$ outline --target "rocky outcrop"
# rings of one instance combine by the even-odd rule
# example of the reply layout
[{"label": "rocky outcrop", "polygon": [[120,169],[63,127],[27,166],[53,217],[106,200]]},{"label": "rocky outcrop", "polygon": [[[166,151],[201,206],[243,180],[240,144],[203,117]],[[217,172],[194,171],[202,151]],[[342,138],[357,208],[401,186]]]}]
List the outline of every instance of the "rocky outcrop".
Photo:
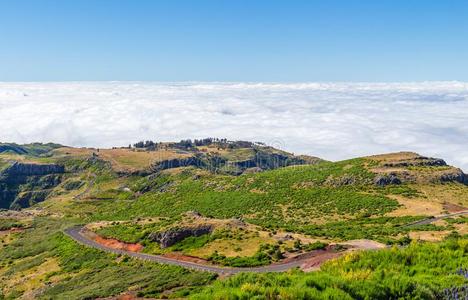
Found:
[{"label": "rocky outcrop", "polygon": [[389,185],[397,185],[402,183],[400,179],[395,175],[397,174],[388,174],[386,175],[381,175],[377,176],[374,180],[374,184],[375,184],[382,187]]},{"label": "rocky outcrop", "polygon": [[448,165],[443,159],[423,156],[416,153],[405,152],[374,156],[372,158],[376,164],[370,171],[377,173],[373,183],[379,186],[385,186],[395,184],[407,183],[430,184],[436,184],[452,182],[457,183],[468,184],[468,176],[462,172],[462,170]]},{"label": "rocky outcrop", "polygon": [[440,177],[440,181],[443,182],[457,182],[468,185],[468,175],[463,173],[462,170],[458,169],[457,169],[453,172],[451,172],[443,174]]},{"label": "rocky outcrop", "polygon": [[328,186],[336,187],[340,187],[349,185],[353,185],[357,183],[359,180],[358,178],[351,176],[347,175],[343,175],[345,176],[337,177],[331,176],[327,178],[324,184]]},{"label": "rocky outcrop", "polygon": [[0,208],[18,209],[28,207],[38,202],[44,201],[47,197],[52,189],[57,186],[62,182],[62,177],[65,170],[64,166],[53,164],[35,164],[15,162],[10,166],[4,169],[0,175]]},{"label": "rocky outcrop", "polygon": [[9,176],[37,176],[53,174],[60,174],[65,172],[64,166],[55,164],[35,164],[21,163],[15,162],[15,163],[2,172]]},{"label": "rocky outcrop", "polygon": [[275,169],[293,165],[314,164],[320,161],[319,159],[305,156],[301,157],[286,153],[275,153],[270,149],[266,150],[261,148],[255,148],[252,155],[249,158],[241,160],[230,160],[232,159],[220,155],[200,152],[198,152],[193,156],[184,158],[180,158],[165,160],[156,163],[151,166],[151,171],[156,172],[168,169],[175,168],[192,166],[198,168],[205,169],[215,173],[226,173],[232,175],[241,175],[244,171],[254,169],[259,171]]},{"label": "rocky outcrop", "polygon": [[419,156],[415,157],[410,160],[406,160],[391,162],[384,163],[385,168],[386,167],[400,167],[421,166],[447,166],[447,164],[443,159],[426,157],[424,156]]},{"label": "rocky outcrop", "polygon": [[196,157],[189,157],[189,158],[165,160],[154,164],[151,168],[154,172],[165,170],[167,169],[183,167],[192,166],[200,168],[205,168],[206,166],[205,162],[204,162],[200,159]]},{"label": "rocky outcrop", "polygon": [[194,227],[172,228],[162,232],[152,233],[149,235],[149,239],[160,244],[161,248],[167,248],[188,237],[194,236],[195,237],[210,233],[214,230],[212,225],[200,225],[202,226]]},{"label": "rocky outcrop", "polygon": [[250,168],[259,168],[263,170],[269,170],[294,165],[299,165],[308,164],[307,160],[303,158],[290,155],[285,155],[277,153],[272,153],[265,151],[257,150],[255,155],[253,159],[242,161],[234,162],[230,162],[230,164],[243,170]]},{"label": "rocky outcrop", "polygon": [[22,193],[15,197],[14,201],[10,204],[10,209],[17,210],[29,207],[37,203],[41,202],[45,200],[49,194],[49,191],[44,190],[40,190],[38,191],[30,191]]},{"label": "rocky outcrop", "polygon": [[22,147],[18,145],[12,144],[0,144],[0,153],[9,152],[21,155],[22,154],[27,154],[27,150],[26,150]]}]

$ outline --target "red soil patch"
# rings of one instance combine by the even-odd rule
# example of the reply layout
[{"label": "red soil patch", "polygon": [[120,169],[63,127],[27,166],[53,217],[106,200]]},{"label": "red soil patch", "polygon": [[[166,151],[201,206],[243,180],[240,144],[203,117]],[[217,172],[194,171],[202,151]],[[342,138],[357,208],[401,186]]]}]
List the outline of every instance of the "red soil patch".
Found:
[{"label": "red soil patch", "polygon": [[129,243],[125,243],[115,239],[109,239],[103,238],[97,235],[94,237],[94,241],[95,241],[100,244],[110,248],[128,251],[135,252],[139,252],[143,249],[142,245],[137,243],[135,244]]},{"label": "red soil patch", "polygon": [[280,261],[279,264],[285,263],[289,263],[290,262],[304,259],[311,258],[321,255],[331,250],[327,249],[328,250],[314,250],[310,252],[298,254],[299,255],[289,254],[294,256],[288,256]]},{"label": "red soil patch", "polygon": [[462,206],[450,203],[445,203],[442,207],[450,213],[454,213],[463,211],[468,210],[468,209]]},{"label": "red soil patch", "polygon": [[144,248],[141,244],[135,243],[136,244],[122,242],[118,240],[114,239],[112,239],[104,238],[89,230],[85,229],[81,231],[81,233],[89,238],[102,245],[110,248],[128,251],[135,252],[139,252]]},{"label": "red soil patch", "polygon": [[325,262],[331,259],[337,258],[343,254],[343,252],[325,252],[324,250],[324,252],[317,256],[309,259],[303,264],[301,265],[301,269],[306,272],[310,271],[314,271],[320,268],[321,265]]},{"label": "red soil patch", "polygon": [[180,253],[176,253],[172,252],[174,253],[168,253],[161,255],[168,258],[170,258],[175,259],[181,261],[191,262],[201,264],[208,264],[210,263],[206,260],[198,257],[185,255]]},{"label": "red soil patch", "polygon": [[96,300],[140,300],[144,299],[147,300],[156,299],[154,298],[145,298],[137,297],[135,292],[127,292],[125,293],[117,296],[102,298],[96,298]]}]

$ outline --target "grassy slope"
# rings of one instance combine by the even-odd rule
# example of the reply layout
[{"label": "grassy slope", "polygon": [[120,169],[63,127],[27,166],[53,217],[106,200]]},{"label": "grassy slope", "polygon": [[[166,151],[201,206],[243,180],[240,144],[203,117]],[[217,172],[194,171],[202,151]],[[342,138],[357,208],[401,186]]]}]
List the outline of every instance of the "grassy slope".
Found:
[{"label": "grassy slope", "polygon": [[[131,288],[138,291],[141,296],[157,296],[164,291],[178,288],[176,296],[198,286],[203,285],[211,281],[214,277],[210,274],[185,270],[177,267],[149,263],[109,254],[79,245],[64,235],[60,230],[73,224],[73,220],[56,219],[37,217],[34,222],[33,228],[17,234],[15,240],[3,247],[0,252],[0,274],[2,280],[3,297],[14,299],[34,289],[41,289],[43,293],[37,293],[37,297],[42,299],[89,299],[119,294]],[[37,272],[37,268],[51,260],[57,261],[58,268],[46,271],[41,281],[28,280],[27,274]]]},{"label": "grassy slope", "polygon": [[[174,173],[166,172],[158,176],[142,177],[137,176],[119,177],[105,163],[88,161],[86,156],[57,157],[51,158],[66,164],[69,169],[81,170],[73,177],[88,183],[77,191],[65,191],[61,185],[53,197],[40,205],[58,218],[36,218],[33,228],[21,233],[15,233],[13,240],[3,245],[0,251],[1,274],[6,279],[2,285],[4,295],[14,297],[28,290],[27,284],[17,284],[13,279],[38,271],[34,268],[55,261],[58,267],[34,287],[42,289],[44,298],[55,298],[65,294],[68,299],[115,295],[132,288],[147,296],[171,290],[181,294],[213,279],[210,275],[185,271],[179,268],[166,267],[119,258],[79,246],[61,234],[59,229],[72,224],[104,220],[135,220],[139,218],[164,217],[168,224],[179,221],[182,213],[195,209],[206,216],[221,218],[241,217],[270,231],[281,229],[340,240],[359,238],[370,238],[385,241],[398,239],[409,230],[397,226],[421,218],[416,214],[388,217],[399,206],[394,197],[403,197],[410,201],[415,198],[431,201],[438,190],[456,189],[462,195],[467,187],[457,184],[446,185],[432,184],[431,199],[424,198],[417,184],[380,188],[371,183],[375,175],[368,171],[368,165],[374,163],[366,159],[357,159],[334,163],[325,162],[312,166],[290,167],[261,173],[238,176],[217,175],[188,168]],[[280,281],[277,292],[293,294],[296,285],[312,284],[305,292],[317,293],[314,281],[319,280],[323,290],[330,289],[330,293],[347,293],[358,299],[360,286],[349,288],[352,273],[336,274],[339,269],[347,270],[352,266],[357,274],[377,274],[374,279],[367,277],[370,288],[361,292],[371,296],[380,288],[389,293],[392,288],[395,295],[406,290],[399,286],[397,274],[379,286],[377,278],[383,274],[365,265],[381,263],[379,269],[403,270],[418,268],[421,279],[440,282],[428,289],[432,292],[446,286],[455,265],[450,264],[442,273],[434,273],[432,267],[425,271],[419,269],[428,267],[423,260],[409,260],[406,267],[377,256],[352,258],[353,263],[342,261],[342,265],[331,267],[318,275],[305,275],[301,273],[286,275],[265,275],[266,280]],[[215,286],[221,295],[231,292],[244,293],[257,280],[261,282],[263,276],[249,275],[245,281],[240,275],[239,286]],[[451,255],[445,247],[439,261],[452,260],[466,265],[465,252]],[[119,233],[135,240],[144,239],[145,232],[130,226],[130,230]],[[423,250],[434,256],[437,245],[428,244]],[[89,185],[89,190],[81,200],[73,200],[72,196],[87,189]],[[421,257],[421,253],[411,251],[410,256]],[[133,192],[123,191],[120,186],[130,187]],[[411,271],[403,282],[411,282]],[[141,196],[135,196],[134,191],[145,191]],[[200,294],[208,297],[212,291],[208,290]],[[253,287],[254,293],[266,293],[270,291],[254,292],[261,287]],[[457,276],[453,284],[461,282]],[[338,286],[343,291],[332,291]],[[433,274],[441,274],[440,280]],[[410,287],[421,288],[411,283]],[[128,275],[122,276],[121,269]],[[433,225],[430,230],[439,229]]]},{"label": "grassy slope", "polygon": [[192,295],[192,299],[441,299],[444,295],[444,289],[467,284],[468,279],[456,273],[459,268],[468,264],[468,239],[451,239],[440,244],[426,243],[414,243],[403,249],[394,248],[387,250],[352,253],[335,261],[331,261],[323,266],[321,271],[307,274],[300,272],[291,272],[283,274],[242,274],[217,282],[200,293]]},{"label": "grassy slope", "polygon": [[[145,217],[167,217],[176,220],[186,211],[195,210],[206,216],[221,218],[241,217],[249,222],[270,230],[285,230],[304,233],[314,236],[331,238],[339,240],[366,238],[385,240],[388,236],[407,232],[397,226],[416,220],[422,216],[389,217],[384,215],[398,207],[398,202],[387,196],[394,194],[406,194],[411,196],[415,191],[407,185],[383,188],[374,186],[371,182],[374,175],[362,167],[365,162],[362,158],[336,163],[326,163],[310,166],[291,167],[254,174],[245,175],[236,177],[232,176],[214,175],[195,176],[193,171],[189,170],[175,175],[163,175],[150,179],[146,178],[129,180],[129,185],[136,190],[151,186],[153,191],[144,194],[136,200],[76,202],[69,205],[68,210],[78,212],[94,211],[87,221],[110,220],[128,220]],[[339,185],[343,180],[353,178],[353,185]]]}]

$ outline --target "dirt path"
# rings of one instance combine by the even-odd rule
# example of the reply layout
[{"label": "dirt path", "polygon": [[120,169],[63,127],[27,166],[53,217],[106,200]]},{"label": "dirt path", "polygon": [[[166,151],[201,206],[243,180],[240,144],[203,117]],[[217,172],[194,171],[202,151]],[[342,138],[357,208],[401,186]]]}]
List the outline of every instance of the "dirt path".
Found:
[{"label": "dirt path", "polygon": [[[210,265],[182,260],[175,258],[157,255],[154,255],[114,248],[101,244],[94,240],[82,234],[82,226],[68,228],[63,232],[76,241],[84,245],[115,254],[127,255],[139,259],[151,261],[163,264],[175,265],[196,270],[228,275],[244,272],[254,272],[258,273],[271,272],[283,272],[296,267],[304,267],[310,270],[317,269],[323,262],[337,257],[345,252],[338,253],[322,250],[317,250],[303,254],[296,258],[287,261],[259,267],[255,267],[239,268]],[[374,249],[381,249],[381,244],[366,243],[356,243],[353,249],[361,249],[365,250]]]},{"label": "dirt path", "polygon": [[463,211],[447,214],[442,215],[430,218],[425,219],[418,221],[405,225],[404,226],[404,227],[408,227],[420,225],[426,225],[434,222],[440,220],[451,217],[464,215],[468,214],[468,210]]}]

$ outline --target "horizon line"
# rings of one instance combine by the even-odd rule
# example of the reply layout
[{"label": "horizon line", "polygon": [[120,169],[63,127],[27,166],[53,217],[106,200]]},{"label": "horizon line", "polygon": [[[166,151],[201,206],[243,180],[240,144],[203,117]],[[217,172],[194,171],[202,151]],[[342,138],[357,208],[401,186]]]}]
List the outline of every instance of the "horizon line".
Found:
[{"label": "horizon line", "polygon": [[0,84],[11,84],[34,83],[111,83],[147,83],[170,84],[236,84],[242,83],[243,84],[411,84],[434,83],[457,83],[468,84],[468,81],[458,80],[437,80],[405,81],[328,81],[213,81],[194,80],[178,81],[146,80],[54,80],[32,81],[4,81],[0,80]]}]

